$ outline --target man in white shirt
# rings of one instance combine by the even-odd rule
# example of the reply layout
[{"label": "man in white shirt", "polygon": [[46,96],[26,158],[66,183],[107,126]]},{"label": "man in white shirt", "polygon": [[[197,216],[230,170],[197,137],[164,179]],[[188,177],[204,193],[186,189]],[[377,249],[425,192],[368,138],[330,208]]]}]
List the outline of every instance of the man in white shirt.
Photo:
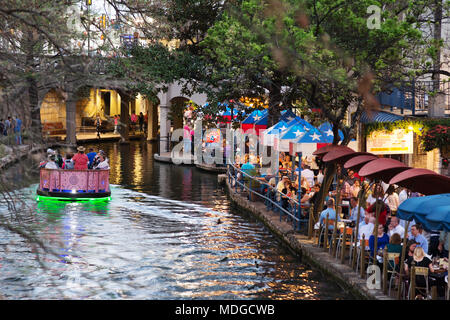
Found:
[{"label": "man in white shirt", "polygon": [[110,169],[109,164],[107,159],[103,154],[99,154],[99,159],[100,161],[98,165],[93,168],[96,169],[102,169],[107,170],[105,169]]},{"label": "man in white shirt", "polygon": [[[375,224],[376,220],[375,217],[371,216],[368,219],[368,223],[365,225],[361,225],[359,229],[359,239],[361,240],[364,234],[364,239],[367,240],[368,240],[373,233],[373,231]],[[366,216],[365,221],[367,217],[368,216]]]},{"label": "man in white shirt", "polygon": [[306,178],[310,186],[314,186],[314,172],[311,170],[310,170],[309,166],[305,165],[304,168],[305,169],[301,171],[301,177],[302,177]]},{"label": "man in white shirt", "polygon": [[392,217],[390,223],[388,227],[389,231],[388,232],[388,236],[391,237],[395,233],[399,234],[401,238],[404,238],[404,234],[405,230],[399,223],[399,220],[396,216]]}]

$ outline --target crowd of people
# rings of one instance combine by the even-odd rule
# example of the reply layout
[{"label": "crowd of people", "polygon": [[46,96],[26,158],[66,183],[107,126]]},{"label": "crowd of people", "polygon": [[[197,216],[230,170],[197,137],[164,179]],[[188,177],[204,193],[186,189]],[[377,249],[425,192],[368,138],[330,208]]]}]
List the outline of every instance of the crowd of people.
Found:
[{"label": "crowd of people", "polygon": [[14,142],[17,146],[22,144],[22,120],[17,116],[13,116],[15,117],[8,116],[7,119],[0,119],[0,136],[8,137],[9,143],[11,144],[13,140],[9,138],[14,137]]},{"label": "crowd of people", "polygon": [[[408,198],[423,196],[419,193],[394,185],[388,185],[383,182],[370,184],[367,180],[350,170],[344,171],[341,167],[337,174],[342,178],[333,182],[325,198],[324,209],[320,213],[315,228],[319,229],[325,226],[326,220],[347,223],[348,227],[353,229],[355,238],[368,240],[367,250],[372,262],[375,258],[381,264],[383,255],[382,251],[386,247],[388,252],[401,253],[402,245],[405,235],[406,221],[399,219],[397,212],[399,205]],[[300,200],[301,206],[308,207],[314,205],[324,178],[321,161],[312,157],[302,159],[300,169],[297,162],[292,163],[293,159],[288,154],[280,153],[278,174],[255,174],[261,166],[258,158],[247,155],[240,165],[238,160],[237,165],[244,173],[254,176],[261,184],[258,191],[279,202],[282,207],[287,210],[295,209],[295,205]],[[450,234],[444,231],[432,230],[427,230],[419,223],[413,221],[408,224],[408,229],[406,233],[407,246],[404,269],[407,275],[413,265],[427,267],[430,273],[435,272],[437,260],[445,261],[448,266],[448,241]],[[336,214],[336,201],[340,193],[341,215]],[[334,224],[328,224],[328,236],[330,240],[334,228]],[[358,203],[360,192],[364,188],[362,203]],[[379,211],[378,218],[378,228],[375,229],[377,207]],[[242,174],[238,173],[238,180],[245,180]],[[417,279],[418,285],[423,284],[424,279]]]},{"label": "crowd of people", "polygon": [[86,149],[82,146],[79,146],[75,154],[70,151],[66,152],[64,158],[58,151],[49,148],[47,151],[47,155],[46,159],[42,161],[39,165],[40,168],[53,169],[77,170],[100,169],[108,169],[110,168],[108,159],[105,152],[102,150],[95,152],[93,148],[90,148],[88,153],[85,153]]}]

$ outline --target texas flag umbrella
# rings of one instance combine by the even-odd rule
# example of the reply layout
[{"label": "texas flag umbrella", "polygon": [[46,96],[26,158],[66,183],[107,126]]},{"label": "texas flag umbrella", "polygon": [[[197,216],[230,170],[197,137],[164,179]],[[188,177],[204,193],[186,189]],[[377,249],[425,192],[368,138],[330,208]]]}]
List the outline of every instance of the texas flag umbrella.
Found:
[{"label": "texas flag umbrella", "polygon": [[281,116],[280,120],[287,122],[289,122],[295,119],[296,115],[292,110],[288,109],[281,112]]},{"label": "texas flag umbrella", "polygon": [[298,116],[297,115],[294,119],[289,122],[288,123],[289,126],[291,126],[295,124],[300,124],[304,126],[305,131],[316,128],[305,120]]},{"label": "texas flag umbrella", "polygon": [[[331,137],[331,139],[332,141],[334,136],[333,132],[333,129],[331,124],[327,122],[325,122],[319,126],[319,130],[326,134],[327,137]],[[344,136],[341,130],[338,130],[340,138],[340,140],[343,140]]]},{"label": "texas flag umbrella", "polygon": [[261,120],[267,114],[267,110],[254,110],[247,118],[242,121],[241,126],[242,129],[245,133],[247,130],[254,129],[255,129],[255,123]]},{"label": "texas flag umbrella", "polygon": [[282,132],[278,139],[277,137],[274,138],[280,140],[278,141],[279,151],[289,151],[289,142],[294,142],[305,134],[306,130],[305,130],[303,125],[299,124],[295,124],[287,129],[286,131]]},{"label": "texas flag umbrella", "polygon": [[288,125],[285,121],[281,121],[279,122],[273,126],[267,129],[262,132],[262,144],[266,145],[273,146],[274,140],[274,136],[279,135],[287,129],[288,129]]},{"label": "texas flag umbrella", "polygon": [[293,142],[295,142],[295,148],[296,152],[302,152],[303,155],[312,155],[314,151],[316,151],[318,147],[317,144],[331,143],[332,139],[324,133],[318,129],[314,127],[311,128],[302,136]]}]

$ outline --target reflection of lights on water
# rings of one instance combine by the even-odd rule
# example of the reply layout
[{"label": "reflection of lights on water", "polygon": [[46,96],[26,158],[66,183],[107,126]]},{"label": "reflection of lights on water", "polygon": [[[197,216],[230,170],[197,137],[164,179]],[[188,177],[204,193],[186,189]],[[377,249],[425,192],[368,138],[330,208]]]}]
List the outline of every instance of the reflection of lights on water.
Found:
[{"label": "reflection of lights on water", "polygon": [[144,161],[141,148],[136,148],[134,155],[134,160],[133,179],[133,184],[136,185],[142,185],[143,183],[143,161]]}]

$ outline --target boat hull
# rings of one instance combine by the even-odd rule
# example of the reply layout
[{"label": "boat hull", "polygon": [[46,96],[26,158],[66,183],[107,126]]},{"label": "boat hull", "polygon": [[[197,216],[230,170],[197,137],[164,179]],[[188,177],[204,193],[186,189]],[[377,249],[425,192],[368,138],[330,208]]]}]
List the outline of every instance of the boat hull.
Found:
[{"label": "boat hull", "polygon": [[37,189],[36,192],[37,196],[37,200],[39,201],[43,200],[42,197],[51,198],[55,200],[72,201],[77,201],[98,200],[102,199],[105,200],[110,200],[111,195],[111,191],[105,192],[92,193],[64,192],[55,192],[45,191]]}]

